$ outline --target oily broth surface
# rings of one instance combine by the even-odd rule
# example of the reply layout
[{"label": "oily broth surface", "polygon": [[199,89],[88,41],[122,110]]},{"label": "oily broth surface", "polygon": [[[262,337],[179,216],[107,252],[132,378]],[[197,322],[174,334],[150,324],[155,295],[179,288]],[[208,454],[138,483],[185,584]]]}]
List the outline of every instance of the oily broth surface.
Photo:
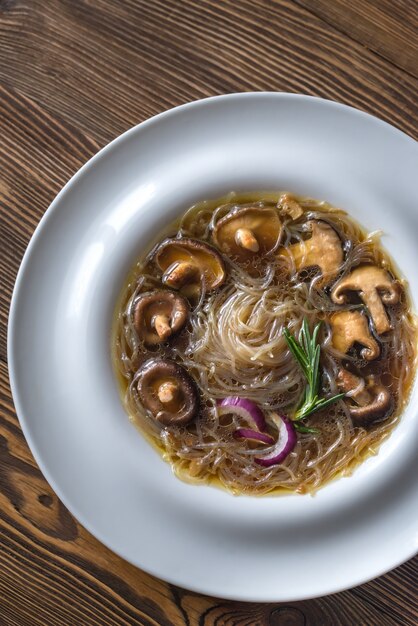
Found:
[{"label": "oily broth surface", "polygon": [[[362,369],[362,375],[377,374],[393,394],[395,409],[389,419],[367,430],[353,426],[345,403],[341,401],[307,419],[305,423],[319,429],[319,435],[299,434],[296,447],[281,465],[265,468],[254,463],[254,457],[261,455],[260,446],[234,439],[233,432],[244,424],[235,416],[217,417],[215,401],[231,394],[252,399],[264,410],[267,418],[270,410],[291,414],[304,389],[305,383],[298,365],[288,351],[281,332],[286,325],[296,334],[305,316],[312,328],[319,320],[323,321],[320,339],[322,351],[322,394],[336,393],[335,373],[342,355],[337,355],[330,342],[329,313],[338,308],[330,300],[327,291],[313,288],[310,279],[315,283],[315,272],[304,276],[302,281],[291,278],[279,248],[276,254],[262,260],[249,277],[247,270],[227,260],[228,277],[223,286],[205,296],[185,328],[167,344],[147,349],[135,339],[131,312],[135,298],[139,293],[161,288],[161,274],[145,253],[131,270],[116,308],[112,340],[112,356],[124,405],[131,419],[182,480],[214,483],[238,494],[262,495],[286,491],[313,492],[335,476],[350,474],[358,463],[375,453],[396,424],[408,397],[415,370],[416,348],[416,323],[412,314],[405,281],[401,280],[402,292],[400,303],[386,308],[392,323],[399,330],[382,339],[382,357],[366,365],[355,353],[348,357]],[[171,358],[185,366],[198,385],[201,397],[200,415],[188,426],[162,427],[143,409],[136,391],[136,373],[141,364],[152,356]],[[299,220],[286,222],[281,244],[285,246],[302,238],[302,223],[308,218],[327,220],[344,241],[345,257],[343,271],[360,264],[373,262],[385,268],[399,281],[399,275],[390,258],[380,245],[378,233],[368,234],[344,212],[325,203],[305,198],[297,198],[305,213]],[[249,204],[275,205],[281,193],[229,194],[228,197],[195,205],[160,235],[154,244],[169,236],[185,236],[211,242],[211,225],[235,206]]]}]

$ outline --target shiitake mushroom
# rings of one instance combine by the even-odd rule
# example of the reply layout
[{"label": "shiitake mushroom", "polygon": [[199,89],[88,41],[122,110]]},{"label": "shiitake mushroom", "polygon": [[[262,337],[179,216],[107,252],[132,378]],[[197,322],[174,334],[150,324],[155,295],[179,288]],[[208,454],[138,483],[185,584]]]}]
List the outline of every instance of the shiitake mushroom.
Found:
[{"label": "shiitake mushroom", "polygon": [[138,373],[137,389],[143,405],[157,421],[164,425],[181,425],[190,422],[197,414],[199,407],[199,398],[196,386],[192,378],[188,373],[185,368],[171,360],[152,358],[145,362],[141,367]]}]

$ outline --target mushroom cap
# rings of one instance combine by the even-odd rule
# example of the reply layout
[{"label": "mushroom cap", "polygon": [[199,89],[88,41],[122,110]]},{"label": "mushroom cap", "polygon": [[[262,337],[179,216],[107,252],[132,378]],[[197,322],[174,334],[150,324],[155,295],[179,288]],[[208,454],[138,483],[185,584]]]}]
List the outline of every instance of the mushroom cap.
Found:
[{"label": "mushroom cap", "polygon": [[176,289],[189,285],[200,286],[203,279],[205,288],[208,292],[218,287],[225,281],[226,271],[223,259],[217,250],[207,243],[193,239],[186,238],[182,239],[166,239],[158,246],[155,256],[156,263],[163,272],[163,283]]},{"label": "mushroom cap", "polygon": [[334,286],[331,293],[331,297],[334,302],[341,304],[346,302],[346,291],[354,291],[367,292],[371,290],[378,290],[381,295],[381,299],[386,303],[390,304],[398,302],[399,296],[399,289],[398,284],[394,281],[386,270],[373,265],[361,265],[339,280]]},{"label": "mushroom cap", "polygon": [[[146,346],[155,345],[166,341],[170,336],[179,331],[186,323],[189,311],[189,307],[186,299],[179,294],[166,290],[157,290],[140,294],[135,307],[134,316],[134,327],[139,337]],[[165,328],[161,330],[158,326],[158,319],[163,320]]]},{"label": "mushroom cap", "polygon": [[395,304],[399,299],[399,285],[394,281],[386,270],[373,265],[364,265],[356,268],[349,274],[338,281],[331,291],[331,298],[336,304],[341,304],[347,301],[347,292],[353,291],[357,292],[368,309],[374,324],[377,333],[382,334],[389,331],[391,327],[388,317],[383,304]]},{"label": "mushroom cap", "polygon": [[338,273],[344,258],[343,247],[342,242],[336,231],[325,220],[309,220],[306,224],[306,228],[311,231],[311,237],[307,239],[291,245],[286,249],[288,254],[292,255],[293,261],[297,272],[313,267],[319,267],[322,275],[316,282],[317,286],[325,286],[334,280]]},{"label": "mushroom cap", "polygon": [[[254,206],[234,209],[218,221],[213,231],[213,241],[222,251],[230,257],[239,262],[244,262],[252,258],[256,255],[262,256],[271,252],[276,248],[279,241],[282,230],[282,226],[281,221],[276,210],[272,208],[266,208]],[[244,247],[237,242],[237,231],[250,232],[258,245],[251,248]]]},{"label": "mushroom cap", "polygon": [[[139,370],[137,388],[142,404],[158,422],[164,425],[181,425],[190,422],[197,414],[199,407],[199,398],[195,383],[184,367],[168,359],[156,359],[152,358],[145,362]],[[162,402],[159,397],[159,389],[166,389],[167,383],[172,383],[172,387],[177,389],[177,393],[168,402]]]}]

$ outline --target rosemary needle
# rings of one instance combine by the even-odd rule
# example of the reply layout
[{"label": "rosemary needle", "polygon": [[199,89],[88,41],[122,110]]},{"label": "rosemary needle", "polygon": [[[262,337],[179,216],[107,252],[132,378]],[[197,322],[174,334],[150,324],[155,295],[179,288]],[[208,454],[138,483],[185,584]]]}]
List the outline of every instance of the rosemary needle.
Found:
[{"label": "rosemary needle", "polygon": [[[296,412],[294,420],[302,420],[313,413],[326,407],[345,396],[344,392],[328,398],[319,397],[320,377],[320,370],[319,366],[320,356],[320,346],[317,342],[321,321],[316,325],[311,336],[306,318],[303,321],[300,335],[302,340],[299,341],[289,333],[288,329],[284,329],[284,335],[290,350],[300,366],[306,379],[307,383],[301,404]],[[298,424],[296,428],[302,432],[317,432],[317,431]]]}]

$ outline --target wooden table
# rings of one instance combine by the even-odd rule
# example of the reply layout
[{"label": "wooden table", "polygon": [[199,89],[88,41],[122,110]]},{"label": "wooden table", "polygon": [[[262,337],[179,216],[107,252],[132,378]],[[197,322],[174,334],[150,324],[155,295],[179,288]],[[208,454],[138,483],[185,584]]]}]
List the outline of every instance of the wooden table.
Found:
[{"label": "wooden table", "polygon": [[418,88],[418,4],[413,0],[174,0],[0,0],[0,295],[1,299],[0,480],[0,626],[91,625],[276,625],[383,626],[418,623],[418,558],[366,585],[325,598],[282,606],[227,602],[191,593],[160,581],[132,567],[106,549],[75,521],[47,484],[29,452],[14,411],[7,375],[6,330],[8,308],[16,273],[31,234],[57,192],[88,158],[117,135],[152,115],[187,101],[222,93],[255,90],[272,90],[306,93],[334,99],[372,113],[417,138]]}]

